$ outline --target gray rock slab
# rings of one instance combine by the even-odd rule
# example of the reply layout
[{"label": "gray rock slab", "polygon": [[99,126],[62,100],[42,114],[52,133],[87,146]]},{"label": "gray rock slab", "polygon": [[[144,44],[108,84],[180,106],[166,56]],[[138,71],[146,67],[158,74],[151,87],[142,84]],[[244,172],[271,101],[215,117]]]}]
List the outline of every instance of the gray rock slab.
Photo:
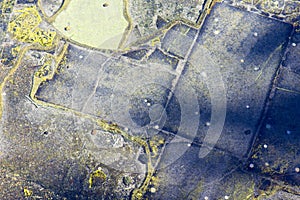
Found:
[{"label": "gray rock slab", "polygon": [[293,93],[300,93],[300,74],[293,72],[291,68],[282,68],[279,75],[278,80],[277,88],[280,89],[289,91]]},{"label": "gray rock slab", "polygon": [[197,30],[184,24],[178,24],[174,26],[166,33],[162,42],[162,48],[166,51],[181,58],[184,58],[192,43],[192,38],[196,37]]},{"label": "gray rock slab", "polygon": [[271,99],[267,114],[266,113],[265,121],[260,131],[254,147],[252,151],[252,159],[260,172],[265,175],[277,178],[293,185],[299,185],[300,181],[299,176],[297,171],[300,166],[300,154],[298,146],[300,141],[299,132],[300,127],[299,123],[300,117],[300,109],[299,105],[300,99],[300,86],[299,63],[299,48],[297,44],[299,43],[297,32],[292,38],[287,51],[286,58],[284,61],[277,78],[274,97]]},{"label": "gray rock slab", "polygon": [[[166,147],[164,156],[161,157],[161,164],[159,169],[155,175],[159,180],[159,186],[155,193],[147,193],[149,199],[239,199],[280,199],[280,197],[284,199],[297,199],[299,195],[280,190],[284,184],[281,182],[271,180],[257,174],[255,169],[245,170],[245,165],[236,158],[225,152],[220,150],[214,149],[204,158],[199,158],[197,155],[201,148],[197,145],[192,144],[184,153],[180,158],[171,163],[168,162],[169,158],[175,156],[172,147]],[[180,146],[188,144],[189,143],[182,144]]]},{"label": "gray rock slab", "polygon": [[299,32],[295,32],[291,39],[291,43],[289,44],[288,49],[286,56],[286,58],[283,63],[284,66],[291,69],[291,71],[296,72],[294,73],[300,74],[300,34]]},{"label": "gray rock slab", "polygon": [[[124,142],[121,136],[99,131],[100,127],[92,120],[79,116],[74,115],[74,113],[46,106],[36,106],[28,97],[31,87],[27,87],[31,84],[35,69],[31,67],[21,67],[16,72],[12,80],[13,83],[7,83],[3,91],[3,101],[4,105],[1,125],[0,140],[6,143],[1,143],[1,148],[6,148],[1,154],[1,171],[16,181],[4,182],[8,195],[5,194],[4,190],[0,192],[1,199],[11,199],[11,195],[19,199],[25,199],[23,189],[27,187],[34,192],[37,191],[28,183],[37,183],[42,186],[49,194],[47,198],[61,199],[65,198],[72,199],[76,198],[83,199],[88,196],[94,199],[100,199],[98,197],[119,199],[129,197],[130,190],[125,191],[117,188],[121,188],[124,170],[133,172],[125,174],[137,178],[132,182],[138,184],[142,182],[144,177],[143,164],[137,160],[140,147],[129,141]],[[98,168],[100,166],[108,178],[104,181],[94,181],[92,187],[89,186],[89,179],[92,172]],[[142,171],[143,172],[139,179],[137,174]],[[42,193],[35,192],[34,195],[42,195]],[[113,168],[107,166],[113,162]],[[129,148],[132,152],[127,152]],[[57,195],[51,195],[50,192]],[[94,134],[92,130],[96,130]]]},{"label": "gray rock slab", "polygon": [[148,51],[147,49],[140,49],[136,50],[130,51],[122,55],[133,59],[140,60],[145,56],[146,56],[146,55]]},{"label": "gray rock slab", "polygon": [[[61,0],[53,0],[45,1],[47,0],[42,0],[41,3],[43,9],[46,15],[50,17],[51,16],[55,14],[59,9],[63,3],[63,1]],[[22,1],[30,1],[28,0],[19,0]],[[37,2],[37,0],[33,0],[36,2]]]},{"label": "gray rock slab", "polygon": [[[199,159],[198,152],[200,148],[196,145],[192,145],[179,159],[168,165],[164,161],[166,157],[163,156],[160,168],[155,176],[160,180],[160,184],[156,193],[150,195],[150,199],[200,199],[201,195],[203,194],[202,200],[206,195],[213,199],[212,197],[223,197],[227,194],[220,190],[218,192],[217,189],[213,190],[210,186],[214,186],[220,183],[223,178],[234,171],[239,166],[239,160],[225,153],[215,150],[213,152],[203,159]],[[174,153],[166,148],[165,152],[165,156]]]},{"label": "gray rock slab", "polygon": [[[272,80],[280,64],[285,45],[292,31],[292,26],[288,24],[240,10],[222,3],[216,5],[208,16],[202,28],[198,37],[188,64],[185,68],[181,77],[183,81],[178,83],[176,91],[184,96],[191,96],[194,92],[197,96],[200,111],[194,110],[194,113],[200,112],[200,122],[198,132],[198,142],[208,145],[214,145],[239,157],[246,156],[258,126],[265,103],[267,97],[271,86]],[[194,38],[185,37],[186,43],[190,43]],[[194,133],[185,132],[185,134],[194,137]],[[180,49],[181,45],[174,48]],[[185,102],[188,104],[194,103],[192,102]]]},{"label": "gray rock slab", "polygon": [[171,82],[176,75],[172,67],[173,62],[155,60],[157,61],[144,64],[138,64],[126,57],[110,57],[94,51],[85,51],[72,45],[71,46],[68,53],[66,62],[62,67],[54,79],[41,86],[36,97],[44,101],[64,106],[78,111],[96,116],[106,120],[114,122],[123,127],[129,128],[132,131],[141,134],[149,126],[153,126],[158,125],[151,121],[149,113],[155,110],[155,105],[164,108],[171,86]]},{"label": "gray rock slab", "polygon": [[299,133],[300,126],[299,122],[300,118],[300,108],[299,104],[300,100],[300,89],[299,85],[300,81],[299,75],[293,72],[288,68],[282,68],[282,69],[278,77],[278,85],[277,83],[275,94],[271,101],[265,121],[260,131],[252,152],[252,159],[260,173],[268,176],[277,178],[293,185],[299,185],[300,181],[298,172],[297,172],[300,166],[300,157],[299,144],[300,140]]},{"label": "gray rock slab", "polygon": [[177,64],[178,66],[179,59],[178,59],[175,57],[171,57],[170,55],[166,55],[163,51],[159,49],[155,49],[151,55],[149,57],[147,61],[147,62],[152,63],[163,63],[167,66],[170,65],[171,69],[176,69]]},{"label": "gray rock slab", "polygon": [[101,66],[108,58],[105,56],[103,54],[91,51],[86,51],[81,48],[77,48],[76,46],[70,45],[66,59],[66,64],[60,70],[59,74],[55,75],[54,79],[40,86],[39,91],[38,89],[37,97],[44,101],[60,105],[77,110],[81,110],[83,105],[87,100],[97,81],[99,68],[101,68]]},{"label": "gray rock slab", "polygon": [[37,0],[17,0],[17,4],[33,4],[37,3]]}]

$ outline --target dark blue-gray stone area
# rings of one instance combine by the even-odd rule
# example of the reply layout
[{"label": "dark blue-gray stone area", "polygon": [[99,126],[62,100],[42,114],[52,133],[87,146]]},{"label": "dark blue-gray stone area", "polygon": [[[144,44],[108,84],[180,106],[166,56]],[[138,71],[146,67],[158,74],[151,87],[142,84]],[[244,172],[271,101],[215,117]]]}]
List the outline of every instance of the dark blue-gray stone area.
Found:
[{"label": "dark blue-gray stone area", "polygon": [[178,24],[174,26],[166,33],[166,34],[163,40],[162,45],[163,49],[171,54],[175,55],[181,58],[184,58],[192,43],[193,38],[196,36],[197,30],[184,24]]},{"label": "dark blue-gray stone area", "polygon": [[140,49],[138,50],[130,51],[127,53],[123,55],[127,57],[134,59],[139,60],[140,60],[147,54],[148,50],[146,49]]},{"label": "dark blue-gray stone area", "polygon": [[[199,33],[196,44],[192,41],[196,38],[182,34],[176,35],[173,29],[165,36],[163,47],[165,51],[184,58],[188,44],[193,46],[192,52],[183,70],[175,91],[185,96],[191,93],[196,93],[200,111],[200,116],[197,136],[193,139],[189,133],[181,134],[182,138],[187,138],[186,146],[190,140],[194,142],[190,148],[177,160],[170,164],[169,159],[175,156],[171,152],[173,144],[167,145],[157,176],[163,180],[159,191],[155,194],[149,194],[150,198],[168,197],[170,199],[248,199],[250,194],[253,198],[277,186],[272,180],[265,179],[260,176],[258,166],[265,165],[266,161],[248,160],[248,156],[261,126],[261,121],[265,116],[265,111],[268,107],[270,94],[280,66],[293,29],[292,25],[248,12],[221,3],[216,5],[206,19]],[[290,83],[289,90],[295,91],[289,95],[284,94],[274,103],[279,105],[272,109],[274,113],[273,119],[277,125],[272,133],[268,133],[264,139],[269,142],[272,151],[267,148],[270,153],[263,158],[268,160],[271,167],[272,159],[288,156],[290,161],[292,156],[297,156],[296,145],[298,141],[295,131],[299,129],[296,123],[298,119],[298,111],[293,111],[293,114],[276,110],[290,106],[297,110],[297,94],[299,87],[295,88],[298,82],[297,74],[289,74],[288,80],[295,80],[294,84]],[[224,125],[220,135],[211,135],[217,140],[206,140],[209,129],[215,126],[212,113],[226,110]],[[169,114],[173,113],[175,120],[173,124],[168,122],[165,130],[170,132],[178,130],[178,117],[175,113],[179,108],[171,101],[167,108]],[[284,134],[276,139],[274,134],[279,127],[286,128],[288,120],[291,124],[291,132],[295,134],[289,140]],[[295,153],[289,154],[286,146],[280,146],[277,157],[270,154],[276,151],[271,143],[281,143],[285,141]],[[290,175],[295,174],[298,160],[294,159],[291,168],[286,172]],[[203,158],[198,157],[201,148],[211,149],[209,154]],[[290,196],[280,191],[271,197],[276,198]],[[288,116],[281,126],[276,116]],[[284,163],[277,163],[278,169],[286,167]],[[264,142],[258,141],[262,150]],[[293,184],[298,183],[294,175]],[[226,105],[222,100],[224,93]],[[284,106],[285,102],[289,102],[288,106]],[[299,198],[292,195],[291,199]],[[289,55],[296,55],[294,51]],[[287,64],[294,61],[287,60]],[[167,165],[163,166],[164,160]]]},{"label": "dark blue-gray stone area", "polygon": [[17,0],[17,4],[36,4],[38,0]]},{"label": "dark blue-gray stone area", "polygon": [[257,138],[250,158],[251,162],[255,163],[257,169],[261,173],[267,176],[283,181],[288,184],[295,186],[300,184],[299,172],[300,164],[300,152],[299,148],[300,138],[300,103],[300,92],[299,55],[299,47],[300,41],[295,39],[297,36],[297,32],[292,38],[291,43],[289,44],[285,59],[276,78],[272,96],[268,106],[268,111],[266,114],[263,125],[259,132],[258,138]]},{"label": "dark blue-gray stone area", "polygon": [[[219,148],[232,153],[238,157],[247,156],[259,124],[270,89],[272,85],[272,81],[281,62],[286,45],[292,31],[292,26],[288,24],[240,10],[223,4],[217,4],[208,16],[201,30],[189,61],[191,65],[185,69],[185,73],[181,76],[188,80],[195,80],[191,84],[198,94],[200,106],[202,101],[206,105],[207,99],[211,97],[211,102],[218,100],[218,95],[212,96],[213,92],[220,90],[221,85],[224,85],[224,92],[226,95],[226,115],[225,122],[222,133],[216,145]],[[200,114],[200,123],[211,121],[210,116],[212,112],[205,108]],[[198,136],[201,143],[206,133],[205,129],[199,129]],[[205,96],[205,88],[198,83],[205,81],[209,91]],[[222,105],[210,105],[215,108]],[[194,39],[186,37],[188,41]],[[215,145],[210,142],[206,145]]]}]

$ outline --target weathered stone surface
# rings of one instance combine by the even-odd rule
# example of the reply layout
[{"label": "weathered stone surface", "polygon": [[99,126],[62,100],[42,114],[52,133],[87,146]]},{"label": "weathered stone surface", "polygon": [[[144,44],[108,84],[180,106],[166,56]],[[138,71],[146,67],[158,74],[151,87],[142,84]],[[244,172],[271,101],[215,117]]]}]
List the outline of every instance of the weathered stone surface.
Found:
[{"label": "weathered stone surface", "polygon": [[288,68],[293,72],[299,74],[300,74],[300,33],[295,32],[291,39],[291,43],[289,44],[287,53],[286,54],[286,58],[283,62],[283,65]]},{"label": "weathered stone surface", "polygon": [[271,101],[262,127],[252,152],[252,160],[257,165],[257,169],[263,174],[277,178],[293,185],[299,185],[300,181],[298,171],[300,164],[299,148],[298,148],[300,139],[299,134],[300,124],[299,126],[300,114],[300,109],[299,105],[300,97],[300,89],[299,85],[300,81],[299,75],[293,72],[288,68],[282,68],[277,78],[278,82],[275,87],[275,94]]},{"label": "weathered stone surface", "polygon": [[[156,199],[160,197],[164,199],[166,198],[171,199],[199,199],[202,193],[204,195],[202,198],[206,195],[213,199],[219,197],[219,198],[223,196],[222,192],[215,190],[209,189],[211,185],[218,184],[230,171],[235,169],[239,162],[236,158],[234,158],[227,154],[216,150],[212,151],[208,156],[203,159],[199,159],[198,155],[199,147],[192,145],[184,154],[184,155],[170,165],[165,166],[164,160],[164,156],[162,157],[162,161],[160,165],[161,169],[157,172],[157,176],[161,182],[157,193],[151,196],[150,195],[151,199]],[[169,153],[173,154],[166,149],[165,155],[167,157]],[[214,192],[218,192],[215,195]]]},{"label": "weathered stone surface", "polygon": [[179,1],[181,2],[158,0],[153,0],[145,1],[137,0],[135,1],[129,1],[129,14],[132,16],[133,26],[137,28],[140,33],[140,37],[146,36],[151,34],[160,29],[163,29],[168,22],[174,22],[178,20],[182,20],[194,24],[198,23],[198,19],[201,12],[204,1],[187,0]]},{"label": "weathered stone surface", "polygon": [[[252,151],[252,161],[257,165],[257,169],[263,174],[272,177],[274,177],[292,185],[299,185],[300,180],[298,176],[300,164],[299,148],[298,147],[300,138],[298,133],[300,128],[299,122],[300,118],[300,109],[299,105],[300,95],[299,57],[299,34],[295,33],[292,38],[287,51],[286,56],[278,73],[274,87],[274,95],[270,101],[263,125],[259,132],[258,137]],[[281,197],[278,193],[276,198]],[[292,199],[296,197],[291,197]]]},{"label": "weathered stone surface", "polygon": [[[154,63],[139,66],[129,62],[124,59],[108,58],[99,53],[93,52],[83,52],[78,49],[71,47],[65,66],[55,78],[42,86],[39,91],[38,97],[44,101],[60,105],[89,114],[102,117],[107,120],[115,122],[124,127],[133,129],[136,127],[143,127],[150,123],[150,119],[148,113],[152,106],[156,104],[163,106],[165,105],[171,81],[174,76],[170,70],[170,65]],[[162,72],[157,74],[156,69]]]},{"label": "weathered stone surface", "polygon": [[[200,109],[200,121],[198,137],[200,142],[202,142],[207,130],[221,126],[219,119],[212,123],[211,115],[218,112],[217,117],[222,115],[226,109],[226,118],[222,133],[217,143],[217,147],[230,152],[239,157],[246,155],[249,149],[260,119],[273,77],[280,63],[284,46],[292,30],[291,26],[287,24],[259,16],[222,4],[218,4],[211,12],[202,28],[189,61],[191,64],[187,66],[182,75],[184,79],[189,80],[190,84],[180,90],[183,92],[189,91],[188,86],[190,86],[197,92]],[[216,139],[204,143],[212,145],[218,139],[217,135],[210,135]],[[186,43],[190,43],[193,38],[186,37]],[[210,122],[210,127],[204,128],[206,122]],[[216,110],[211,111],[207,102],[211,102],[211,108]],[[222,100],[225,94],[227,99]]]},{"label": "weathered stone surface", "polygon": [[170,66],[170,70],[175,69],[178,64],[179,61],[178,58],[174,57],[172,57],[169,55],[167,55],[159,49],[155,49],[151,55],[149,57],[147,61],[147,62],[152,63],[162,64],[162,63],[167,66]]},{"label": "weathered stone surface", "polygon": [[184,58],[191,45],[192,45],[193,39],[196,36],[197,30],[193,28],[183,24],[180,24],[173,26],[166,34],[162,42],[162,46],[164,50],[168,52],[181,58]]},{"label": "weathered stone surface", "polygon": [[[0,128],[0,199],[130,199],[136,188],[143,189],[143,198],[153,199],[299,199],[299,128],[300,110],[298,105],[300,90],[299,19],[298,2],[289,0],[275,1],[240,0],[217,3],[209,1],[163,1],[159,0],[135,1],[122,1],[124,10],[114,20],[126,19],[130,24],[121,41],[127,49],[114,51],[99,51],[73,44],[72,31],[81,29],[89,23],[69,23],[61,20],[61,31],[56,32],[59,41],[53,41],[56,49],[40,48],[18,41],[6,31],[9,21],[19,14],[15,11],[27,6],[36,5],[40,14],[52,15],[61,8],[62,0],[40,0],[41,8],[34,0],[0,1],[0,59],[0,90],[1,121]],[[70,44],[53,78],[43,82],[36,95],[30,96],[31,89],[35,87],[37,71],[44,64],[45,58],[56,57],[59,61],[60,44]],[[113,29],[97,26],[98,33],[92,40],[93,30],[85,29],[84,36],[93,45],[97,43],[96,38],[103,33],[109,37],[108,31]],[[111,2],[93,1],[103,13],[116,6]],[[56,19],[43,16],[40,28],[52,29],[49,22]],[[88,18],[81,21],[102,22]],[[115,46],[114,42],[107,42],[108,47]],[[294,27],[282,21],[294,22]],[[26,23],[31,23],[29,18],[25,18]],[[226,2],[236,6],[231,8]],[[153,177],[151,171],[151,165],[154,169]],[[289,38],[293,28],[294,35]],[[111,25],[120,28],[117,23]],[[196,24],[202,26],[198,30]],[[254,12],[260,12],[264,17]],[[40,72],[47,74],[47,70]]]}]

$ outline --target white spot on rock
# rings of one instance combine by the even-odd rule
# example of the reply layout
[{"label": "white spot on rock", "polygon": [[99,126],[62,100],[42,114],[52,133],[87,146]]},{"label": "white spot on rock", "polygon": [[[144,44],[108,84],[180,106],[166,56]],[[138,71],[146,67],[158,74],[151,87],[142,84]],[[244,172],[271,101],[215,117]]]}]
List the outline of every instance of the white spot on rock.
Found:
[{"label": "white spot on rock", "polygon": [[266,124],[266,129],[271,129],[271,125],[270,124]]},{"label": "white spot on rock", "polygon": [[220,32],[220,30],[215,30],[213,33],[216,35],[218,35]]},{"label": "white spot on rock", "polygon": [[254,71],[256,71],[260,70],[260,68],[256,66],[255,68],[254,66]]}]

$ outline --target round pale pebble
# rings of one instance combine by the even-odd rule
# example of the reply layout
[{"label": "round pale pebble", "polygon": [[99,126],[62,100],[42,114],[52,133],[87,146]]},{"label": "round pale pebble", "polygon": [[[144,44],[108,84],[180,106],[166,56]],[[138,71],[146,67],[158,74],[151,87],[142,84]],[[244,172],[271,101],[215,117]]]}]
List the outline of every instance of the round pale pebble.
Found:
[{"label": "round pale pebble", "polygon": [[151,193],[155,193],[156,192],[156,188],[152,187],[151,186],[150,191]]}]

